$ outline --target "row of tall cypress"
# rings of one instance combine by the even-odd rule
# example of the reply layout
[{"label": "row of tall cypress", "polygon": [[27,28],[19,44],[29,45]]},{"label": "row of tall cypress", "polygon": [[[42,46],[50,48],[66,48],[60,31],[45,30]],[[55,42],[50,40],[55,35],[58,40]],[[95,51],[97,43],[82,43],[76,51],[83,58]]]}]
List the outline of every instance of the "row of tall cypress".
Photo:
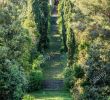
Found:
[{"label": "row of tall cypress", "polygon": [[59,31],[61,34],[63,45],[63,49],[68,52],[67,53],[68,57],[68,62],[65,74],[65,82],[67,86],[70,90],[74,99],[75,100],[109,100],[110,92],[110,41],[110,1],[108,0],[60,0],[59,2],[58,9],[58,13],[59,17],[58,19]]},{"label": "row of tall cypress", "polygon": [[39,63],[42,63],[42,57],[40,53],[38,52],[40,52],[47,47],[47,42],[48,22],[48,5],[47,0],[43,1],[44,0],[1,0],[0,3],[0,99],[3,100],[21,100],[25,92],[29,87],[31,91],[34,88],[31,86],[35,86],[34,89],[38,89],[40,86],[39,82],[35,85],[33,82],[41,81],[39,80],[42,76],[42,71],[39,66]]},{"label": "row of tall cypress", "polygon": [[40,33],[40,37],[38,47],[38,51],[43,52],[44,49],[44,51],[48,48],[49,44],[48,35],[47,36],[48,32],[48,25],[49,13],[48,0],[43,1],[45,0],[35,0],[35,2],[33,4],[33,9],[34,7],[33,11],[35,14],[35,21],[37,24],[38,32]]}]

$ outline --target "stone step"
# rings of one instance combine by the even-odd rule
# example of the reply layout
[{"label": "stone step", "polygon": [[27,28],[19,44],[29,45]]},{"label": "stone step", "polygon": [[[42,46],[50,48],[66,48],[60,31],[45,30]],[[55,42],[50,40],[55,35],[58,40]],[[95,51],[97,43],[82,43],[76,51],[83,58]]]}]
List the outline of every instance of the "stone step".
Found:
[{"label": "stone step", "polygon": [[51,22],[53,26],[55,24],[56,26],[57,22],[57,17],[55,16],[51,16]]},{"label": "stone step", "polygon": [[58,25],[57,24],[53,24],[52,23],[51,28],[55,28],[58,29]]},{"label": "stone step", "polygon": [[58,28],[53,26],[52,28],[51,26],[51,31],[53,34],[58,32]]},{"label": "stone step", "polygon": [[51,31],[55,33],[56,32],[57,34],[58,30],[59,29],[52,28]]},{"label": "stone step", "polygon": [[64,88],[64,81],[62,80],[43,80],[43,89],[46,90],[63,90]]}]

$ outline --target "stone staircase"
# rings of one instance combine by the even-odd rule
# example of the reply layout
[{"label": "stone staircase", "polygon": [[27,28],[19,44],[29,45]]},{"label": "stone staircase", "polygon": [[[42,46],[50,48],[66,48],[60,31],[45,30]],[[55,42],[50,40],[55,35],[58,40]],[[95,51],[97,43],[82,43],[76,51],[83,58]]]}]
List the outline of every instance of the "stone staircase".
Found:
[{"label": "stone staircase", "polygon": [[[55,73],[60,67],[64,67],[61,65],[58,66],[53,64],[56,62],[58,63],[61,59],[60,48],[61,44],[60,46],[60,41],[58,40],[60,40],[58,36],[57,38],[58,33],[57,35],[58,31],[57,20],[58,15],[57,17],[57,12],[56,7],[55,7],[52,12],[53,12],[51,18],[51,33],[50,37],[51,35],[50,39],[51,37],[50,44],[50,52],[53,52],[53,56],[52,53],[49,60],[51,61],[48,61],[50,64],[49,64],[47,68],[50,67],[51,67],[52,72],[53,70],[53,75],[55,75],[58,73],[55,74]],[[64,83],[63,79],[54,79],[50,78],[52,77],[51,75],[48,79],[44,80],[43,80],[42,84],[43,82],[42,86],[43,84],[43,90],[51,90],[55,91],[64,90]],[[48,70],[48,74],[49,76],[49,72]],[[52,62],[54,63],[51,64],[51,62]],[[54,36],[55,34],[56,36],[57,37]],[[46,72],[46,70],[43,71]]]},{"label": "stone staircase", "polygon": [[43,83],[43,89],[46,90],[64,90],[64,81],[62,80],[44,80]]}]

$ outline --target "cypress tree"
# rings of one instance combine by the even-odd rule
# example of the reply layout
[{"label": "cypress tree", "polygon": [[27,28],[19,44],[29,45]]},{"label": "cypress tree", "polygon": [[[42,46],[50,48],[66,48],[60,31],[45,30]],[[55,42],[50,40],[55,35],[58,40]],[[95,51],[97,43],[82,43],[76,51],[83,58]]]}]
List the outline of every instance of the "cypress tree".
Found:
[{"label": "cypress tree", "polygon": [[47,35],[48,33],[48,18],[49,14],[48,7],[48,0],[43,1],[45,0],[35,0],[33,4],[33,10],[35,14],[35,22],[37,23],[37,27],[39,32],[39,37],[40,35],[39,40],[38,47],[38,51],[43,52],[41,51],[47,49],[49,40],[48,39]]}]

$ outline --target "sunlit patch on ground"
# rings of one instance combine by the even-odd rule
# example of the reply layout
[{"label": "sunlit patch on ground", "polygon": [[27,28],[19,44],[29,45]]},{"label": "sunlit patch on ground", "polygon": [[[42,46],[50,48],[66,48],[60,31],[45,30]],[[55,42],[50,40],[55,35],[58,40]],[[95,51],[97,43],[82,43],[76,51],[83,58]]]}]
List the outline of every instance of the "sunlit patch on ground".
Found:
[{"label": "sunlit patch on ground", "polygon": [[38,91],[40,92],[36,92],[29,94],[25,95],[23,100],[72,100],[72,99],[70,95],[67,91]]}]

